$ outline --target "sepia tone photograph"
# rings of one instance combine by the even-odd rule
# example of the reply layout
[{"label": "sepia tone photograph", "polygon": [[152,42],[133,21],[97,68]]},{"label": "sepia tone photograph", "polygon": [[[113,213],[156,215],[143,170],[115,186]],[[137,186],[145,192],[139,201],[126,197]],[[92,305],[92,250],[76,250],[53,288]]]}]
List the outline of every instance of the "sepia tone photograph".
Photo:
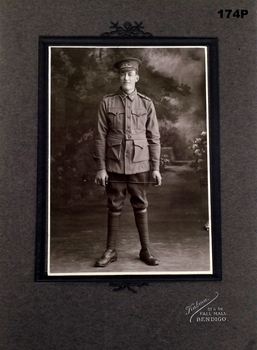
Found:
[{"label": "sepia tone photograph", "polygon": [[203,45],[187,46],[103,46],[53,45],[48,47],[48,118],[46,228],[46,276],[158,276],[213,275],[213,248],[212,195],[210,157],[209,64],[208,47]]}]

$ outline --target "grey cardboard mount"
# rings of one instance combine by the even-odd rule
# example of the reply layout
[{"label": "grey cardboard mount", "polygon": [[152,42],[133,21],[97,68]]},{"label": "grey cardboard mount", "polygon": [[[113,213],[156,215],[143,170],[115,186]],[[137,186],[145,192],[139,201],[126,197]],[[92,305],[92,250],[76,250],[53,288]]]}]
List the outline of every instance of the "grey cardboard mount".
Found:
[{"label": "grey cardboard mount", "polygon": [[[1,317],[0,346],[2,350],[99,349],[182,349],[218,349],[227,350],[238,349],[253,350],[257,348],[255,317],[256,313],[256,157],[256,119],[257,101],[256,28],[257,22],[256,1],[219,1],[203,0],[187,1],[153,0],[124,2],[115,0],[105,1],[84,1],[2,0],[0,5],[1,51],[1,130],[1,255]],[[56,282],[39,283],[34,281],[37,169],[38,36],[97,36],[109,30],[111,22],[143,22],[145,30],[156,36],[177,37],[218,37],[219,45],[221,187],[223,281],[202,282],[174,282],[152,283],[137,289],[137,294],[125,289],[115,293],[108,283]],[[221,9],[247,10],[248,14],[244,18],[220,16]],[[200,313],[201,305],[210,301],[209,307],[203,310],[209,314]]]}]

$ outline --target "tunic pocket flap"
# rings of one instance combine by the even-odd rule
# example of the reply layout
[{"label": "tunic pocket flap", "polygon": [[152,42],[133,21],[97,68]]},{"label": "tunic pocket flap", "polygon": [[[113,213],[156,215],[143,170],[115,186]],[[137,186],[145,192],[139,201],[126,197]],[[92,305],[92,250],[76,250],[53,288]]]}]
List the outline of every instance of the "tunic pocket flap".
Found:
[{"label": "tunic pocket flap", "polygon": [[109,108],[108,110],[108,114],[111,114],[116,116],[120,114],[124,114],[124,109],[114,108]]},{"label": "tunic pocket flap", "polygon": [[107,144],[111,147],[119,145],[121,145],[122,141],[123,140],[115,139],[108,139],[107,142]]},{"label": "tunic pocket flap", "polygon": [[113,109],[109,109],[108,112],[108,114],[111,114],[116,116],[118,113],[118,111]]},{"label": "tunic pocket flap", "polygon": [[139,110],[133,111],[132,109],[131,113],[132,111],[132,114],[138,117],[146,115],[148,113],[144,110]]},{"label": "tunic pocket flap", "polygon": [[148,144],[147,140],[134,140],[134,145],[140,147],[142,150],[143,148],[148,146]]}]

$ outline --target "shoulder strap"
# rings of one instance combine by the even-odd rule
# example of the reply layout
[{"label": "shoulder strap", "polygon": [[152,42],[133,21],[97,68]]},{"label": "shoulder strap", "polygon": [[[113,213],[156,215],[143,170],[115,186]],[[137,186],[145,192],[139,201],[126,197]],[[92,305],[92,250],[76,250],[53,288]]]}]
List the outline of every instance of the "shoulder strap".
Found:
[{"label": "shoulder strap", "polygon": [[103,100],[104,99],[108,97],[112,97],[118,94],[114,93],[111,93],[113,94],[110,94],[103,96]]},{"label": "shoulder strap", "polygon": [[139,96],[149,101],[150,101],[152,100],[148,97],[138,92],[137,92]]}]

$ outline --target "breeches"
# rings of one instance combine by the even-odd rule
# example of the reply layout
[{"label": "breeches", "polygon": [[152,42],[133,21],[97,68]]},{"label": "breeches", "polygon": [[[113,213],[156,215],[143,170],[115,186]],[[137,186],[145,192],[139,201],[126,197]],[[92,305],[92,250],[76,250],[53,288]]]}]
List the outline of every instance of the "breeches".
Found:
[{"label": "breeches", "polygon": [[108,183],[106,187],[106,192],[108,196],[108,206],[109,210],[118,212],[121,211],[126,197],[127,192],[131,195],[130,200],[132,206],[134,210],[141,210],[147,208],[148,204],[147,197],[147,190],[149,186],[148,182],[150,181],[150,172],[145,172],[136,174],[128,175],[113,173],[109,172],[108,175]]}]

